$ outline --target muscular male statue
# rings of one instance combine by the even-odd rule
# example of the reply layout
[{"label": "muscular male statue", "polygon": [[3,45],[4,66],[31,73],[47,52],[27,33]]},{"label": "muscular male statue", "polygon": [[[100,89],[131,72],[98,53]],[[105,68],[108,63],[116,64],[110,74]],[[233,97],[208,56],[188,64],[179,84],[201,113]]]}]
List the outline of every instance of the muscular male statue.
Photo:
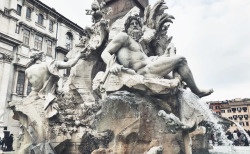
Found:
[{"label": "muscular male statue", "polygon": [[197,87],[190,69],[187,64],[186,60],[183,56],[179,56],[175,55],[170,57],[165,54],[159,57],[149,57],[144,53],[139,41],[142,36],[142,25],[140,21],[137,16],[130,16],[127,20],[125,24],[125,31],[118,34],[108,45],[103,52],[101,56],[105,63],[108,64],[111,59],[111,54],[115,54],[117,58],[117,63],[114,63],[109,69],[111,73],[119,73],[122,69],[124,67],[132,69],[137,73],[146,77],[152,78],[157,77],[161,77],[165,76],[174,70],[178,72],[182,78],[182,80],[186,82],[187,86],[191,89],[191,91],[200,97],[210,95],[213,91],[212,89],[208,90],[202,90]]},{"label": "muscular male statue", "polygon": [[81,52],[74,58],[66,62],[53,60],[49,62],[46,62],[45,59],[43,52],[36,52],[38,53],[33,53],[31,57],[31,62],[25,72],[29,82],[30,82],[32,86],[32,90],[29,96],[34,96],[38,95],[41,98],[45,98],[46,94],[50,93],[54,94],[57,88],[57,83],[60,78],[60,76],[58,70],[72,67],[76,64],[81,56]]}]

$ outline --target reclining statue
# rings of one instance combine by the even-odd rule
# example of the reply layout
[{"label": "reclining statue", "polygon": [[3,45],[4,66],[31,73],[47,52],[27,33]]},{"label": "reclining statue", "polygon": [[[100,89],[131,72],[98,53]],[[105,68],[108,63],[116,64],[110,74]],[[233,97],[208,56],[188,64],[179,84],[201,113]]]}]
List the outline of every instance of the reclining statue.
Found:
[{"label": "reclining statue", "polygon": [[169,57],[168,53],[164,54],[161,56],[152,56],[148,57],[144,52],[142,47],[139,42],[143,35],[142,28],[142,24],[140,21],[139,17],[135,15],[136,16],[131,16],[126,20],[125,25],[125,32],[121,32],[115,36],[102,53],[101,57],[106,64],[109,64],[113,60],[112,55],[115,54],[117,60],[114,64],[110,66],[109,71],[111,73],[117,74],[125,68],[133,69],[136,73],[148,78],[154,78],[163,77],[167,75],[172,71],[176,71],[191,90],[194,93],[200,97],[210,95],[213,91],[212,89],[208,90],[202,90],[198,88],[195,82],[191,71],[187,64],[185,57],[181,56],[174,55]]}]

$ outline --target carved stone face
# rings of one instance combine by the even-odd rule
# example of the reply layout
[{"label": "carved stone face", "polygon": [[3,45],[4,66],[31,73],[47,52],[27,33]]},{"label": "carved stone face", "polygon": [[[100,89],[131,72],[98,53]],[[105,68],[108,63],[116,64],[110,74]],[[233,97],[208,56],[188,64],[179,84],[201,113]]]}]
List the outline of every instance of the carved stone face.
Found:
[{"label": "carved stone face", "polygon": [[143,33],[142,32],[142,28],[140,26],[139,22],[137,20],[133,19],[134,20],[131,20],[128,30],[127,29],[128,35],[130,35],[134,40],[138,41],[141,37]]}]

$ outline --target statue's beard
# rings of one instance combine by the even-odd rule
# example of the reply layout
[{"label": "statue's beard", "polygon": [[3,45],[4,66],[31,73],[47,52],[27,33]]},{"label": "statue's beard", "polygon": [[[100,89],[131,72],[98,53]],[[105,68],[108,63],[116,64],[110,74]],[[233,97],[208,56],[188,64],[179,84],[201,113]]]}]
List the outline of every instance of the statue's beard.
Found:
[{"label": "statue's beard", "polygon": [[129,36],[131,36],[134,40],[138,42],[141,38],[143,34],[141,30],[133,29],[135,30],[130,30],[132,31],[128,32]]}]

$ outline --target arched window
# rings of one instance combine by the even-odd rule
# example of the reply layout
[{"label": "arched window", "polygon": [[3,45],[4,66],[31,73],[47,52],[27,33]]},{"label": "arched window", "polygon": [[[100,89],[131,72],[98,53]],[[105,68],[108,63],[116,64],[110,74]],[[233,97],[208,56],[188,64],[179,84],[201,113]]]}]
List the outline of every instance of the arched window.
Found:
[{"label": "arched window", "polygon": [[71,50],[72,48],[72,44],[73,36],[71,32],[67,32],[66,37],[66,49]]},{"label": "arched window", "polygon": [[38,23],[41,25],[43,25],[43,22],[44,18],[42,14],[39,14],[38,17]]},{"label": "arched window", "polygon": [[29,18],[30,20],[31,16],[31,8],[27,8],[26,13],[26,18]]}]

